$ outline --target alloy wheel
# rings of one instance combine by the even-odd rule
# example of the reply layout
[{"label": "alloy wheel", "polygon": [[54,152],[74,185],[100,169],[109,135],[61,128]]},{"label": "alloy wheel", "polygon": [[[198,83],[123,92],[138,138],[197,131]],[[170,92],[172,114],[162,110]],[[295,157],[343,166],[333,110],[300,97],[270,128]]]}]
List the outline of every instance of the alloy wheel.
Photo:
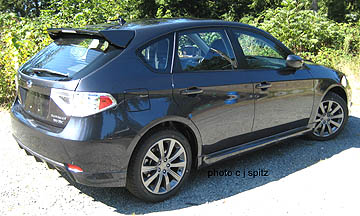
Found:
[{"label": "alloy wheel", "polygon": [[341,127],[344,121],[345,115],[344,116],[344,111],[342,107],[338,102],[331,100],[326,100],[322,102],[321,103],[318,112],[315,119],[316,124],[314,129],[313,132],[314,135],[320,137],[326,137],[330,136],[338,131]]},{"label": "alloy wheel", "polygon": [[162,139],[151,146],[145,155],[142,162],[141,169],[141,176],[142,182],[146,189],[150,192],[154,194],[163,194],[167,193],[172,190],[177,186],[184,176],[187,164],[186,152],[182,144],[178,141],[174,139],[170,138],[165,138],[167,139]]}]

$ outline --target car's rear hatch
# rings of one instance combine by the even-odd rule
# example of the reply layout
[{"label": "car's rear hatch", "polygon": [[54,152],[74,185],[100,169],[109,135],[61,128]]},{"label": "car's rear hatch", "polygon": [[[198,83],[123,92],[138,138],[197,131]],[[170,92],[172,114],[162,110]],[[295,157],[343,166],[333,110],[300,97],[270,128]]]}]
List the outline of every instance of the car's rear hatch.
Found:
[{"label": "car's rear hatch", "polygon": [[127,46],[134,36],[134,32],[126,30],[104,30],[100,31],[81,29],[48,29],[49,34],[55,41],[42,50],[28,61],[20,68],[16,79],[18,84],[18,101],[26,114],[30,117],[35,120],[37,125],[41,125],[47,128],[56,129],[60,129],[65,127],[70,117],[67,113],[51,95],[54,89],[59,89],[71,91],[75,91],[80,80],[85,76],[97,70],[112,59],[120,54],[123,49]]}]

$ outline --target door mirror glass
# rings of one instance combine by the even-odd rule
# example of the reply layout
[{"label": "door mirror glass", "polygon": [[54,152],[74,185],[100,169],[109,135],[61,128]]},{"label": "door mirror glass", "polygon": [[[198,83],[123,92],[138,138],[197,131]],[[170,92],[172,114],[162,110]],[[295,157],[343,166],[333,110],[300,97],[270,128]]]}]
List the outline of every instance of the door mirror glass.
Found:
[{"label": "door mirror glass", "polygon": [[286,60],[286,63],[287,67],[298,69],[302,67],[304,63],[303,59],[299,56],[295,55],[289,55]]}]

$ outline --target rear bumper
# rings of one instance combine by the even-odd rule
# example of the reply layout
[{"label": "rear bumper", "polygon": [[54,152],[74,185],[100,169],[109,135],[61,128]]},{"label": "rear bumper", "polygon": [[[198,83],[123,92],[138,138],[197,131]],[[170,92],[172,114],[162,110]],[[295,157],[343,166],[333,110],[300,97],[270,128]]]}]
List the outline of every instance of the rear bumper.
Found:
[{"label": "rear bumper", "polygon": [[[120,144],[125,141],[121,139],[112,142],[105,139],[90,140],[85,136],[80,136],[79,133],[82,133],[85,126],[78,123],[76,128],[69,122],[70,129],[65,129],[59,133],[55,133],[36,126],[33,120],[27,116],[18,104],[14,103],[11,112],[11,120],[13,136],[21,148],[25,150],[27,154],[34,156],[37,161],[46,163],[49,168],[54,168],[65,173],[73,180],[78,183],[90,186],[101,187],[124,187],[126,184],[126,176],[128,161],[126,149]],[[67,168],[67,164],[72,164],[82,168],[84,172],[73,172]],[[68,139],[69,136],[76,138],[74,139]],[[85,121],[88,126],[89,121]]]},{"label": "rear bumper", "polygon": [[124,187],[126,184],[126,172],[110,173],[78,173],[70,171],[66,165],[62,163],[55,161],[40,154],[30,149],[23,144],[14,137],[19,145],[19,147],[25,151],[27,155],[33,156],[37,162],[42,162],[46,164],[50,169],[55,169],[65,174],[73,181],[84,185],[98,187]]}]

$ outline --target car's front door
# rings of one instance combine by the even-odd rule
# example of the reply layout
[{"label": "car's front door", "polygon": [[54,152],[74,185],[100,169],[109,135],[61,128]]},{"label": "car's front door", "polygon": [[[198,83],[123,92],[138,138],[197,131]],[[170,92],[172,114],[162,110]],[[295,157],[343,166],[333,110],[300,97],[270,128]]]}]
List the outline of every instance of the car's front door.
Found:
[{"label": "car's front door", "polygon": [[204,29],[179,32],[177,35],[175,58],[175,62],[173,72],[173,85],[174,89],[173,96],[185,116],[193,121],[198,128],[201,134],[204,146],[203,153],[206,154],[237,145],[241,143],[241,136],[250,133],[253,125],[254,111],[253,85],[249,79],[237,70],[238,65],[235,59],[234,53],[227,34],[225,30],[220,28],[214,29]]},{"label": "car's front door", "polygon": [[311,75],[308,70],[304,67],[297,70],[286,66],[286,58],[288,53],[275,41],[259,33],[248,30],[234,29],[233,32],[235,37],[242,49],[245,65],[240,65],[243,69],[247,71],[254,83],[255,113],[253,131],[257,138],[265,137],[271,135],[307,125],[311,114],[313,103],[313,81]]}]

